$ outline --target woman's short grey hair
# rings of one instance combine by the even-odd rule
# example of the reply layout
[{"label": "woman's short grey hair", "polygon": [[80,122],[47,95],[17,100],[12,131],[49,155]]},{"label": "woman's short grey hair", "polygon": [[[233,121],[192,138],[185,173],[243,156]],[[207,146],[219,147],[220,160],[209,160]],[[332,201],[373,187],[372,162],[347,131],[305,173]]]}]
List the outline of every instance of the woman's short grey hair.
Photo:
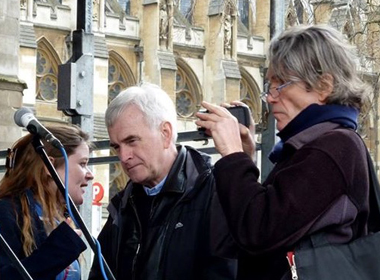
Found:
[{"label": "woman's short grey hair", "polygon": [[333,92],[327,97],[326,104],[338,104],[350,106],[360,109],[365,102],[370,89],[360,78],[357,71],[357,62],[356,49],[347,42],[341,33],[331,27],[325,25],[303,26],[302,25],[290,28],[272,40],[269,49],[269,65],[271,73],[282,82],[291,81],[299,82],[300,81],[305,83],[307,89],[321,89],[321,82],[326,75],[330,75],[334,78],[333,85]]},{"label": "woman's short grey hair", "polygon": [[145,83],[139,86],[132,86],[119,93],[116,98],[111,101],[106,111],[105,120],[107,128],[111,127],[120,116],[121,114],[128,106],[133,105],[137,106],[142,112],[151,128],[158,129],[162,123],[166,121],[170,123],[172,127],[172,142],[175,143],[177,139],[177,116],[175,107],[173,102],[169,95],[158,86],[153,84]]}]

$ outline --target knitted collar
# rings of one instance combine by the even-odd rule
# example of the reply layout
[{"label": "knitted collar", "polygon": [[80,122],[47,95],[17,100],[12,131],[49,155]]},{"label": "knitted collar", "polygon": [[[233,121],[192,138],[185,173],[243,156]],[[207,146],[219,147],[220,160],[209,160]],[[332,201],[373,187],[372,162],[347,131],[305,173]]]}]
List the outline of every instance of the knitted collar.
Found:
[{"label": "knitted collar", "polygon": [[312,104],[306,108],[302,111],[281,130],[277,135],[281,140],[274,147],[268,158],[274,163],[275,163],[280,159],[283,145],[286,141],[295,135],[308,128],[314,125],[327,121],[340,124],[344,127],[349,128],[356,130],[357,126],[358,110],[355,108],[342,105],[333,104],[325,105]]}]

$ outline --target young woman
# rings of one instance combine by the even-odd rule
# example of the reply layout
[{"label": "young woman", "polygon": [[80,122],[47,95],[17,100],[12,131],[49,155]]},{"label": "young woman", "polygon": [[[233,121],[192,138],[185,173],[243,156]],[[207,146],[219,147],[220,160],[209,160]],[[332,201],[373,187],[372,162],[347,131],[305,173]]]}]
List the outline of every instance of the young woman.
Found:
[{"label": "young woman", "polygon": [[[34,150],[32,143],[33,135],[28,134],[17,141],[9,152],[7,159],[7,170],[0,184],[0,232],[33,279],[80,280],[80,268],[77,260],[81,252],[85,250],[86,246],[73,228],[72,222],[67,218],[64,198],[58,189],[48,170],[40,157]],[[88,142],[88,135],[75,126],[60,125],[47,128],[61,141],[67,153],[69,165],[68,190],[73,201],[77,206],[83,203],[84,189],[94,177],[87,165],[90,151]],[[43,140],[45,150],[58,174],[64,183],[65,164],[62,152]],[[0,279],[23,279],[3,250],[0,250]]]}]

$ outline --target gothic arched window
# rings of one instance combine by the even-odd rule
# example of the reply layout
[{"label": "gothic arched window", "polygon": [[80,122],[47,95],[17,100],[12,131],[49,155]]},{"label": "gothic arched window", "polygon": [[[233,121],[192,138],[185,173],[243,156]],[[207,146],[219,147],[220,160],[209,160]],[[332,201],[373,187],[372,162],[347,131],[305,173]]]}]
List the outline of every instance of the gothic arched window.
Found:
[{"label": "gothic arched window", "polygon": [[186,63],[180,60],[177,60],[176,86],[176,106],[177,114],[181,117],[186,118],[193,117],[195,113],[199,110],[200,106],[201,99],[201,90],[199,84],[195,75],[188,65]]},{"label": "gothic arched window", "polygon": [[60,62],[57,55],[55,51],[47,40],[44,38],[38,42],[37,54],[36,71],[36,98],[42,100],[50,102],[57,102],[58,84],[58,77],[57,79],[58,71],[58,65]]},{"label": "gothic arched window", "polygon": [[[136,84],[136,81],[134,77],[133,73],[128,65],[125,61],[120,55],[113,51],[109,52],[108,73],[108,102],[112,101],[121,91],[128,87]],[[125,185],[128,179],[122,168],[120,163],[111,163],[109,171],[110,180],[109,184],[110,190],[110,196],[121,190]],[[114,150],[110,148],[110,155],[114,156],[116,154]]]},{"label": "gothic arched window", "polygon": [[260,122],[261,114],[261,107],[260,90],[253,78],[251,77],[247,71],[242,68],[240,70],[241,74],[240,89],[240,100],[246,104],[248,105],[251,110],[255,123],[259,123]]},{"label": "gothic arched window", "polygon": [[129,86],[135,85],[136,83],[132,71],[128,65],[118,54],[114,52],[110,52],[109,56],[108,75],[108,103],[112,100],[124,89]]}]

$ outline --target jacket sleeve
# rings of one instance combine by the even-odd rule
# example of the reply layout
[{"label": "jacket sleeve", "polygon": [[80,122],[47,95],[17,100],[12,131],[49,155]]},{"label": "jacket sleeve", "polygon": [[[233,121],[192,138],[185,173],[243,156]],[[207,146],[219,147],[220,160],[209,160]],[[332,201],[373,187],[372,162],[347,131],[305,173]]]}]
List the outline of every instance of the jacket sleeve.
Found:
[{"label": "jacket sleeve", "polygon": [[[34,250],[31,255],[20,260],[23,265],[33,279],[45,280],[50,280],[52,279],[79,257],[80,253],[86,249],[86,245],[76,233],[70,227],[67,223],[63,222],[54,230],[50,234],[40,247]],[[2,279],[22,280],[23,279],[21,275],[2,250],[0,254],[0,274]],[[16,248],[15,254],[20,256],[21,242],[9,237],[7,242],[11,248]],[[6,233],[8,230],[3,225],[1,228],[1,233],[9,236],[9,233],[16,231],[16,225],[12,225],[9,229],[10,232]],[[17,246],[12,246],[14,242]]]},{"label": "jacket sleeve", "polygon": [[[293,245],[312,230],[317,221],[344,196],[358,200],[351,204],[360,205],[365,201],[365,194],[368,175],[366,168],[365,156],[361,156],[361,140],[352,139],[352,137],[341,137],[338,142],[326,136],[326,138],[320,138],[317,144],[305,146],[290,158],[278,163],[274,168],[264,184],[259,183],[259,170],[248,156],[243,153],[235,153],[222,158],[215,165],[216,188],[234,240],[250,254],[261,254],[265,252],[272,252],[278,249]],[[339,211],[328,218],[340,221],[352,217],[345,217],[349,212]],[[349,157],[346,152],[350,151]]]}]

